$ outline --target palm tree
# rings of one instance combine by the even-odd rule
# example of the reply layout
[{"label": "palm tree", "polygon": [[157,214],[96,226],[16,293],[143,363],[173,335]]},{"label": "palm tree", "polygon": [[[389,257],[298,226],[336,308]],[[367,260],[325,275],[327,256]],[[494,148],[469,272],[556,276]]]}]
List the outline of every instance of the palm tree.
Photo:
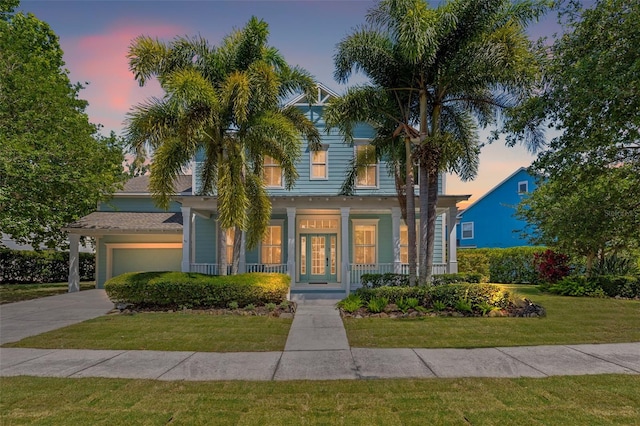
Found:
[{"label": "palm tree", "polygon": [[[314,151],[320,148],[320,137],[315,127],[298,109],[283,106],[284,98],[302,90],[309,99],[314,99],[316,84],[304,69],[289,66],[277,50],[267,45],[268,25],[254,16],[242,30],[235,31],[223,39],[219,47],[211,46],[202,38],[177,38],[168,44],[145,36],[135,39],[129,50],[130,67],[141,86],[155,76],[166,94],[162,99],[153,98],[135,107],[127,118],[127,140],[130,147],[138,156],[145,156],[149,148],[154,154],[150,172],[150,190],[158,206],[167,208],[177,178],[197,154],[202,155],[201,167],[193,172],[200,175],[201,186],[197,192],[204,194],[217,194],[218,219],[221,229],[219,247],[226,246],[225,230],[235,228],[235,266],[239,252],[240,230],[246,230],[248,248],[253,248],[260,242],[269,223],[271,208],[262,177],[265,155],[281,164],[286,188],[291,188],[298,177],[294,164],[301,154],[300,135],[304,136]],[[220,273],[226,273],[226,250],[220,250]]]},{"label": "palm tree", "polygon": [[354,125],[360,122],[366,122],[375,129],[376,135],[371,143],[375,148],[375,158],[368,158],[367,154],[371,155],[370,151],[365,151],[363,155],[354,158],[347,172],[341,192],[346,195],[353,195],[357,172],[367,165],[385,159],[390,166],[390,172],[393,173],[398,201],[401,209],[401,215],[407,226],[408,232],[409,285],[415,285],[417,270],[415,202],[413,158],[410,139],[411,125],[410,110],[405,107],[405,103],[396,95],[395,99],[384,88],[368,85],[349,88],[344,95],[333,100],[325,110],[325,121],[328,129],[335,127],[340,130],[347,143],[353,143],[353,133]]},{"label": "palm tree", "polygon": [[[458,173],[465,179],[473,178],[477,170],[477,154],[480,143],[477,128],[495,124],[498,118],[503,118],[503,129],[513,129],[507,119],[509,111],[521,105],[531,94],[539,75],[538,58],[524,31],[527,24],[545,12],[547,2],[543,0],[513,2],[509,0],[453,0],[435,9],[422,0],[383,0],[367,13],[368,26],[358,29],[339,43],[335,61],[336,65],[335,78],[346,83],[353,70],[365,72],[374,85],[391,93],[402,93],[417,131],[406,129],[405,135],[411,139],[413,152],[419,165],[420,183],[420,283],[429,282],[433,261],[434,235],[438,194],[437,184],[439,174],[446,170]],[[513,132],[512,137],[527,142],[532,150],[543,143],[540,133],[525,133],[526,129]]]}]

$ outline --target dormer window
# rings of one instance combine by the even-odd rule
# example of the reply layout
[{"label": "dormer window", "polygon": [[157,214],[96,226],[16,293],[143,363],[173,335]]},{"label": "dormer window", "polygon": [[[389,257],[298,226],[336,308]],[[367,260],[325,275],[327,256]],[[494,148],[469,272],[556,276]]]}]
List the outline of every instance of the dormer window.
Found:
[{"label": "dormer window", "polygon": [[266,188],[282,188],[283,186],[282,168],[274,159],[268,156],[265,156],[264,161],[264,180]]},{"label": "dormer window", "polygon": [[377,181],[378,170],[378,166],[375,162],[375,147],[367,144],[360,144],[355,146],[355,155],[359,158],[363,157],[372,159],[372,163],[358,170],[356,180],[356,188],[377,188],[378,180]]},{"label": "dormer window", "polygon": [[528,182],[526,181],[520,181],[522,182],[518,182],[518,193],[521,194],[528,193]]}]

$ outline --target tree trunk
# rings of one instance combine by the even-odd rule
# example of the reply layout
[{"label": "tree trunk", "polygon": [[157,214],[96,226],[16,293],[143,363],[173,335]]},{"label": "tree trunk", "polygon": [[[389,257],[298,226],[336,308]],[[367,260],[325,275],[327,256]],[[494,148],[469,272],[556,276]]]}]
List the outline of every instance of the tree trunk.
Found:
[{"label": "tree trunk", "polygon": [[428,194],[429,186],[427,164],[425,160],[421,156],[420,165],[419,181],[420,195],[419,199],[420,207],[420,251],[419,262],[420,266],[419,283],[420,285],[424,285],[428,283],[427,273],[428,243],[428,237],[430,233],[428,226],[428,219],[427,215],[428,211]]},{"label": "tree trunk", "polygon": [[432,275],[435,240],[435,227],[437,216],[438,184],[438,168],[432,167],[429,171],[428,179],[427,204],[427,227],[426,250],[425,260],[424,283],[430,283]]},{"label": "tree trunk", "polygon": [[218,275],[227,275],[227,268],[228,262],[227,258],[226,241],[226,230],[219,226],[218,251]]},{"label": "tree trunk", "polygon": [[406,161],[406,217],[405,221],[407,226],[408,244],[409,281],[409,286],[414,286],[416,283],[417,270],[416,235],[416,223],[415,200],[413,166],[413,159],[410,140],[407,136],[405,139]]},{"label": "tree trunk", "polygon": [[231,265],[231,274],[234,275],[238,274],[239,268],[239,261],[240,257],[242,234],[242,230],[238,227],[234,227],[234,232],[233,255]]}]

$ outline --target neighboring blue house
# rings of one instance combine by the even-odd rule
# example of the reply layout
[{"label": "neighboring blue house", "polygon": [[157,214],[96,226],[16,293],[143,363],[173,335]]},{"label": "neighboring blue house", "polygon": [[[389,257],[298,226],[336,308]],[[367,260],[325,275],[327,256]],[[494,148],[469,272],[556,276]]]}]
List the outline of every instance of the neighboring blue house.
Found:
[{"label": "neighboring blue house", "polygon": [[458,215],[459,223],[457,234],[458,246],[462,248],[500,248],[529,245],[528,241],[520,236],[520,231],[525,230],[526,222],[515,218],[516,208],[520,201],[536,188],[535,178],[528,173],[525,167],[521,167],[469,206]]},{"label": "neighboring blue house", "polygon": [[[288,273],[292,278],[292,292],[337,291],[348,292],[360,285],[360,275],[371,272],[405,272],[407,268],[407,229],[402,221],[393,179],[384,163],[372,164],[357,176],[355,196],[338,195],[349,163],[358,151],[367,149],[375,131],[367,125],[358,126],[354,145],[345,144],[341,135],[334,131],[327,134],[324,127],[323,112],[325,106],[336,94],[319,84],[318,101],[310,106],[305,96],[296,97],[291,103],[304,110],[320,130],[324,149],[314,153],[305,150],[296,166],[299,174],[294,188],[289,191],[283,188],[282,172],[278,164],[266,158],[264,179],[272,201],[272,218],[267,235],[257,249],[246,250],[243,237],[240,251],[239,272],[264,271]],[[68,226],[72,244],[81,234],[96,238],[97,286],[102,287],[108,278],[128,271],[155,270],[177,270],[215,274],[221,271],[220,253],[224,250],[230,260],[233,247],[233,234],[220,238],[215,195],[195,195],[199,186],[198,172],[192,176],[183,176],[176,182],[175,195],[168,212],[156,209],[147,189],[148,176],[133,178],[109,203],[102,204],[97,211]],[[445,181],[441,179],[434,256],[434,273],[457,272],[455,235],[457,210],[456,203],[468,199],[468,195],[444,195]],[[191,170],[199,171],[199,163],[196,157]],[[226,240],[224,247],[216,242]]]}]

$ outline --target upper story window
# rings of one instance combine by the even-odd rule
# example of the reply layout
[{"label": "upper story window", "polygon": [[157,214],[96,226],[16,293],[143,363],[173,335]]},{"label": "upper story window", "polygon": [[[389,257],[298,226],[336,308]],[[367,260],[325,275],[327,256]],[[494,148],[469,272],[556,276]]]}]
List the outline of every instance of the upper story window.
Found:
[{"label": "upper story window", "polygon": [[518,193],[520,194],[524,193],[528,193],[528,181],[520,181],[522,182],[518,182]]},{"label": "upper story window", "polygon": [[282,225],[269,225],[266,234],[262,241],[261,248],[261,263],[266,264],[282,264]]},{"label": "upper story window", "polygon": [[462,223],[461,224],[461,238],[464,239],[473,239],[474,237],[474,222],[464,222]]},{"label": "upper story window", "polygon": [[322,150],[310,153],[310,180],[324,180],[328,179],[328,147],[324,146]]},{"label": "upper story window", "polygon": [[272,158],[268,156],[265,156],[264,161],[264,178],[265,186],[273,188],[283,188],[283,182],[282,169],[280,165]]},{"label": "upper story window", "polygon": [[372,162],[358,171],[356,179],[356,188],[377,188],[378,182],[378,166],[375,162],[375,147],[367,144],[359,144],[355,146],[355,153],[357,157],[361,157],[370,158]]}]

